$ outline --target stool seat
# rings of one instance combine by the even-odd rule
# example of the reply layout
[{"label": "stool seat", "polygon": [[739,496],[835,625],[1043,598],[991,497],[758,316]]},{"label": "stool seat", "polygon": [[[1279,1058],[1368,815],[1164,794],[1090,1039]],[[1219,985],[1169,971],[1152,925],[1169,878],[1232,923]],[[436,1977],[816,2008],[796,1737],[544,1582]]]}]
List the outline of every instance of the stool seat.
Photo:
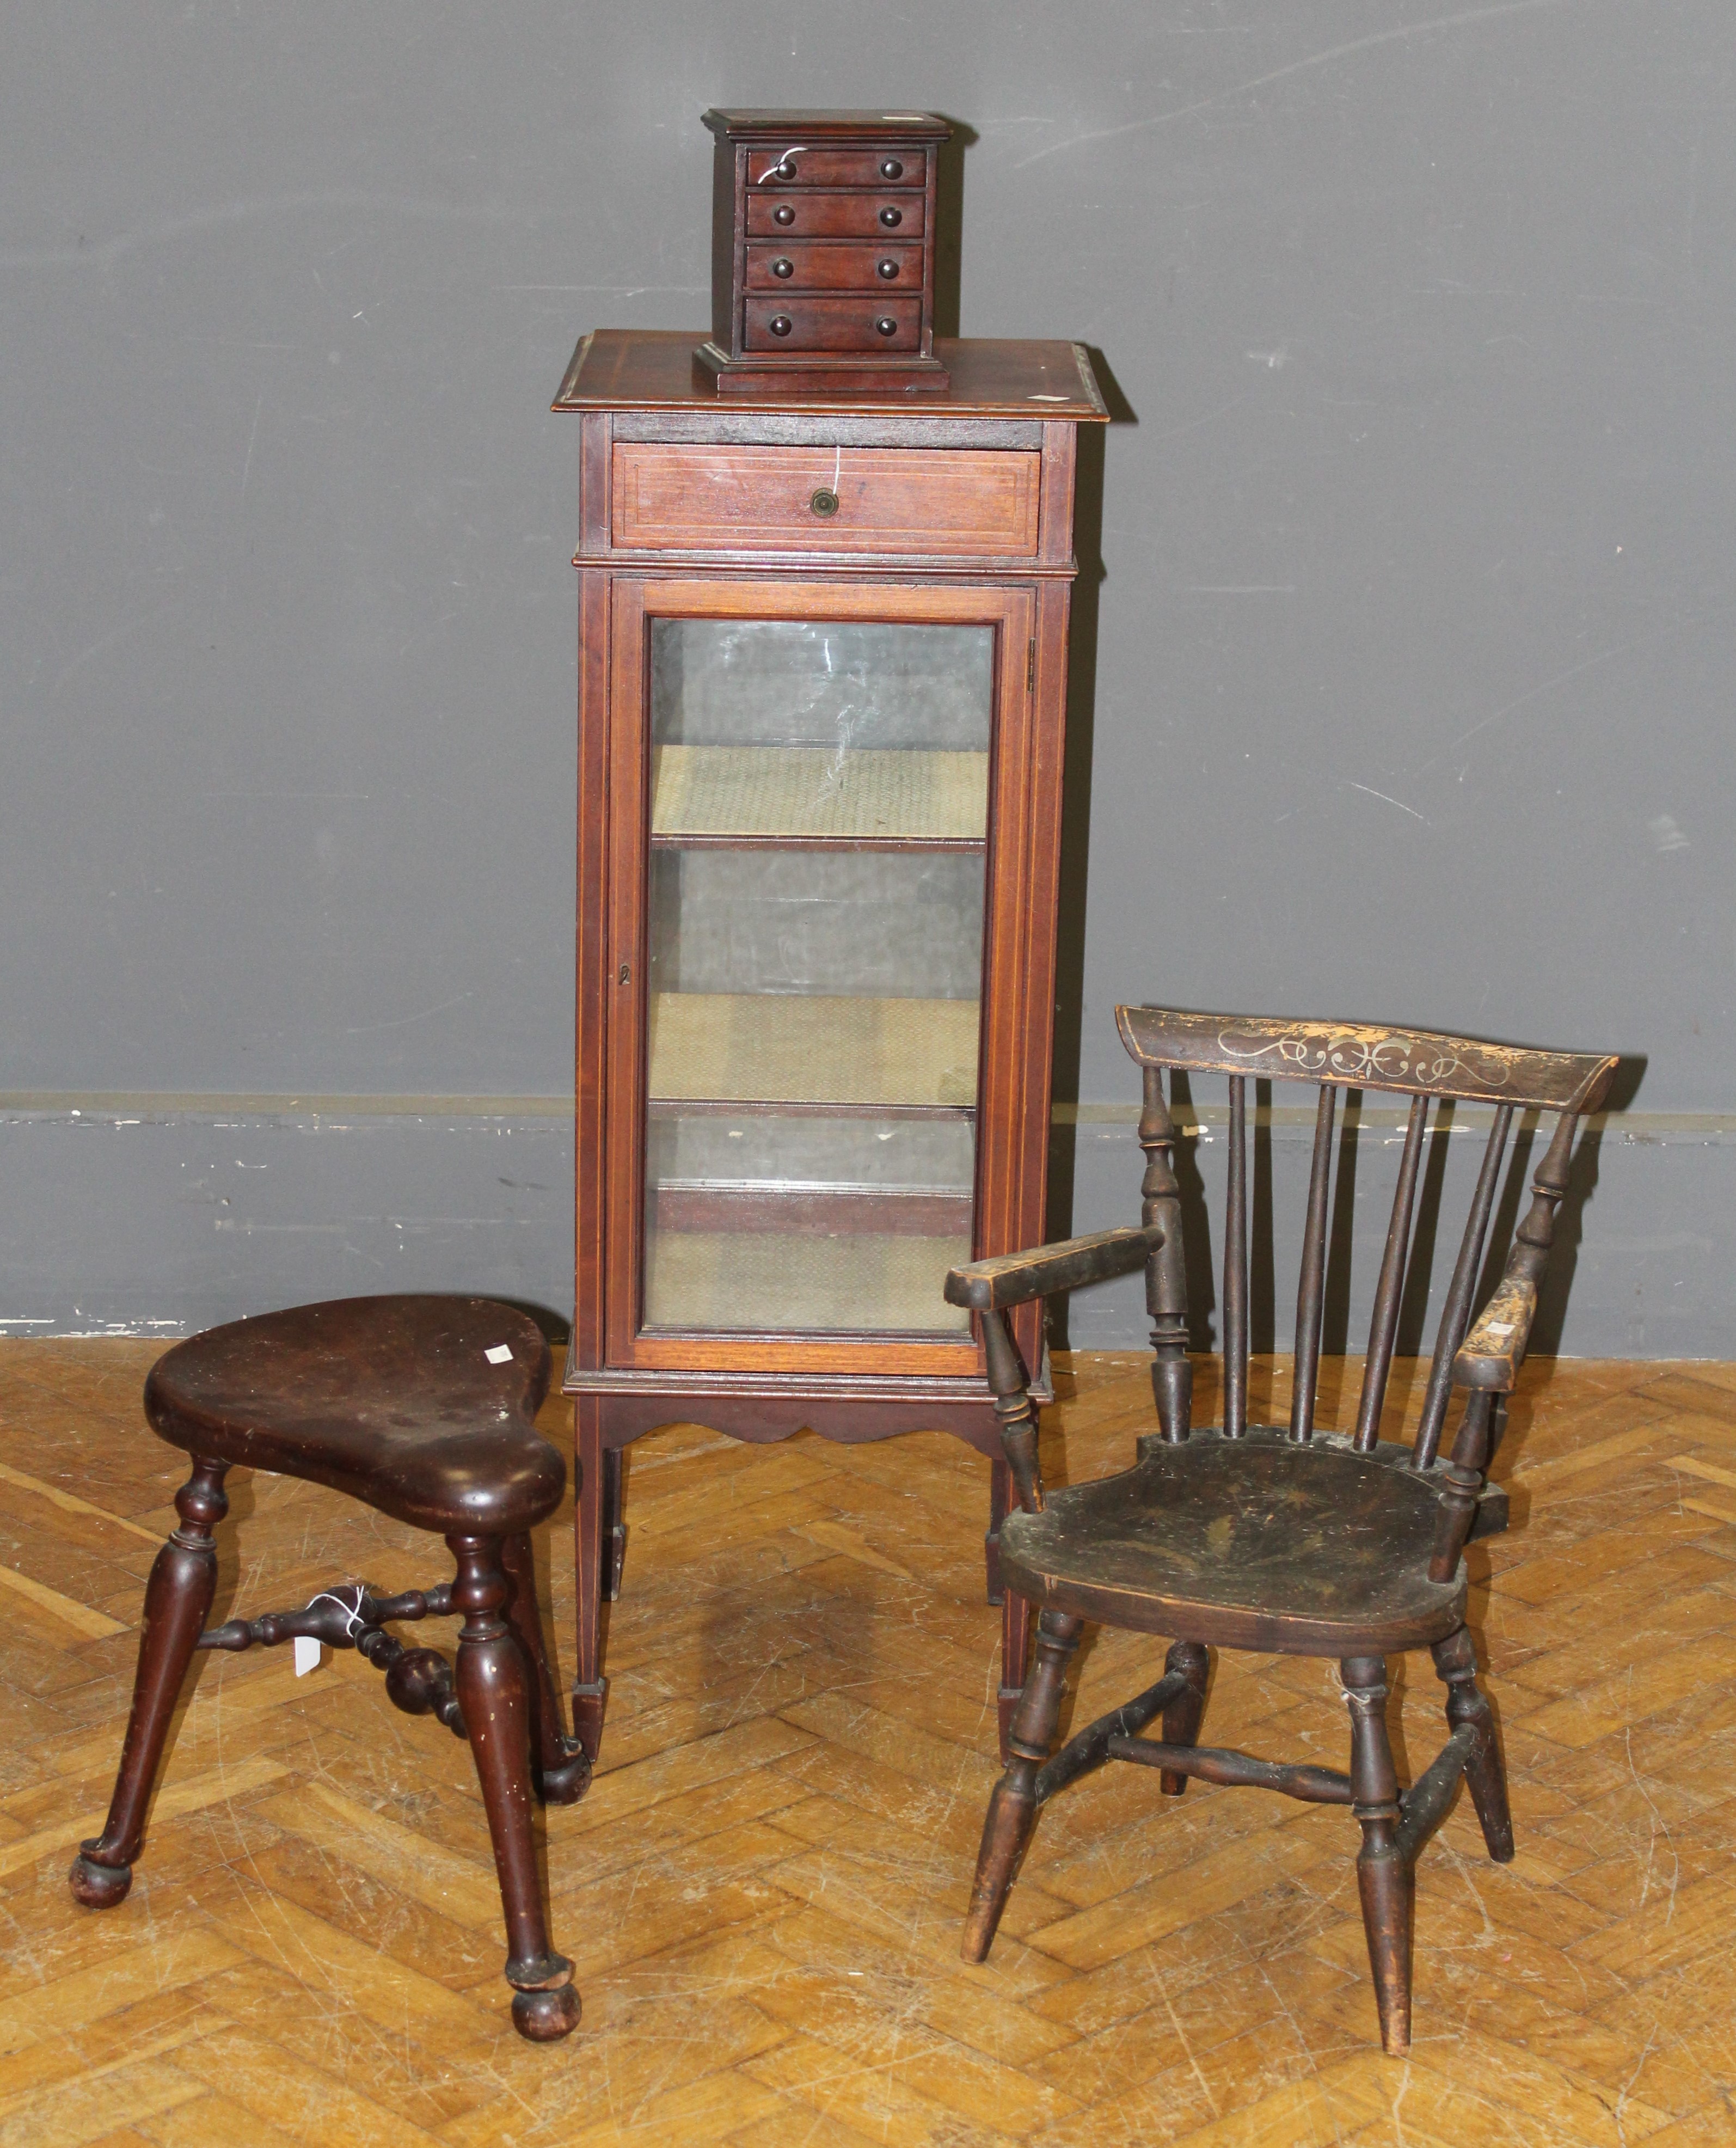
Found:
[{"label": "stool seat", "polygon": [[541,1520],[559,1503],[565,1481],[563,1459],[533,1423],[550,1383],[549,1350],[529,1317],[494,1300],[455,1297],[398,1295],[324,1302],[233,1322],[195,1336],[170,1349],[150,1373],[144,1395],[148,1419],[163,1439],[196,1455],[321,1483],[423,1530],[493,1536],[519,1533]]}]

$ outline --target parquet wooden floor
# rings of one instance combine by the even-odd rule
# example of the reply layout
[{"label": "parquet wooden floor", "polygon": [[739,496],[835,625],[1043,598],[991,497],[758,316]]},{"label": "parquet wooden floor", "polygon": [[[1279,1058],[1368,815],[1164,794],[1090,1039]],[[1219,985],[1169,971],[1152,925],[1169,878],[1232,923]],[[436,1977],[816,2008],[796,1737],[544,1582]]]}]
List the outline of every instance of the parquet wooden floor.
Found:
[{"label": "parquet wooden floor", "polygon": [[[8,1732],[0,1747],[0,2146],[526,2148],[535,2143],[966,2144],[1524,2144],[1675,2148],[1736,2140],[1736,1368],[1702,1364],[1534,1363],[1498,1467],[1515,1491],[1513,1533],[1474,1551],[1474,1614],[1510,1764],[1520,1854],[1493,1868],[1462,1803],[1419,1872],[1414,2050],[1407,2063],[1379,2055],[1344,1814],[1197,1784],[1178,1804],[1132,1768],[1090,1778],[1046,1810],[990,1965],[966,1970],[956,1943],[992,1761],[996,1620],[981,1593],[986,1465],[941,1434],[850,1450],[808,1438],[754,1451],[690,1427],[646,1438],[629,1460],[627,1588],[612,1617],[605,1764],[585,1804],[547,1815],[554,1935],[579,1965],[585,2022],[563,2047],[526,2048],[509,2028],[497,1899],[469,1754],[436,1725],[399,1717],[353,1654],[297,1682],[286,1650],[201,1660],[129,1901],[101,1916],[76,1909],[64,1884],[73,1844],[101,1821],[129,1688],[142,1587],[179,1472],[137,1407],[150,1344],[0,1342],[0,1653]],[[236,1473],[217,1616],[291,1605],[346,1574],[394,1588],[439,1578],[437,1547],[313,1486]],[[1213,1741],[1342,1766],[1347,1733],[1331,1665],[1225,1657],[1206,1717]],[[1083,1357],[1062,1368],[1045,1443],[1051,1477],[1081,1478],[1124,1458],[1148,1406],[1142,1359]],[[1094,1713],[1150,1679],[1158,1653],[1121,1635],[1088,1649],[1076,1707]],[[1443,1735],[1436,1679],[1416,1656],[1402,1694],[1401,1770],[1430,1759]],[[556,1647],[569,1652],[569,1534],[549,1532]],[[1282,1361],[1256,1367],[1257,1415],[1287,1407]]]}]

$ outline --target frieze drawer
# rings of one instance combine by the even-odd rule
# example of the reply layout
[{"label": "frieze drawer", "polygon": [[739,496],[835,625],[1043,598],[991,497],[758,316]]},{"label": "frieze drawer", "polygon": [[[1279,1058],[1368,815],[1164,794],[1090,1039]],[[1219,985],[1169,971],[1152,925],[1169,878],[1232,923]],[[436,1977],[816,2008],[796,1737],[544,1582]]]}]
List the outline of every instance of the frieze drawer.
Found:
[{"label": "frieze drawer", "polygon": [[633,550],[818,551],[938,557],[1031,557],[1037,550],[1040,454],[1034,451],[705,446],[617,442],[612,450],[611,533],[615,546]]}]

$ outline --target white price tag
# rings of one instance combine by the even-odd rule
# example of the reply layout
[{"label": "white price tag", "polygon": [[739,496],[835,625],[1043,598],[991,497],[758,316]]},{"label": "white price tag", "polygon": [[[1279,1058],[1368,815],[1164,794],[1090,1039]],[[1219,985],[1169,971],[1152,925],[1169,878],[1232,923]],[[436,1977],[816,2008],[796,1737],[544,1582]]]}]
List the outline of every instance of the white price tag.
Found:
[{"label": "white price tag", "polygon": [[484,1353],[488,1363],[498,1366],[511,1362],[513,1354],[510,1346],[500,1345],[488,1348]]},{"label": "white price tag", "polygon": [[299,1678],[317,1669],[321,1664],[322,1652],[320,1642],[314,1637],[299,1635],[293,1637],[294,1674]]},{"label": "white price tag", "polygon": [[1488,1331],[1493,1335],[1506,1336],[1513,1332],[1516,1323],[1491,1322],[1488,1323]]}]

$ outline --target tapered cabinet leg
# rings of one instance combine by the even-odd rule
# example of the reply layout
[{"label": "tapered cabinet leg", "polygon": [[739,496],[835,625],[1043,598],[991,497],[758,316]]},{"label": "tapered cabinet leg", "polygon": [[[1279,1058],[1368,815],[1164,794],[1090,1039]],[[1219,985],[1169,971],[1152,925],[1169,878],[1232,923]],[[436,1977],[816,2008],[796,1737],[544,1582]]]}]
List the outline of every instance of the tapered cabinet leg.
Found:
[{"label": "tapered cabinet leg", "polygon": [[1002,1628],[1001,1679],[997,1699],[1000,1757],[1004,1766],[1011,1759],[1011,1729],[1026,1682],[1026,1668],[1029,1655],[1032,1614],[1030,1601],[1010,1588],[1001,1596]]},{"label": "tapered cabinet leg", "polygon": [[[1190,1746],[1197,1744],[1205,1706],[1210,1657],[1203,1644],[1179,1640],[1170,1648],[1166,1659],[1166,1674],[1182,1673],[1189,1683],[1184,1694],[1165,1709],[1162,1718],[1163,1743]],[[1185,1793],[1188,1778],[1164,1769],[1160,1771],[1160,1789],[1166,1795],[1179,1797]]]},{"label": "tapered cabinet leg", "polygon": [[532,1544],[528,1533],[503,1539],[500,1560],[510,1587],[504,1614],[523,1653],[529,1681],[533,1779],[536,1791],[544,1802],[567,1804],[578,1801],[590,1784],[592,1764],[578,1740],[568,1738],[552,1673],[537,1595]]},{"label": "tapered cabinet leg", "polygon": [[601,1398],[582,1393],[575,1400],[575,1539],[576,1661],[571,1697],[574,1734],[589,1759],[595,1764],[600,1749],[607,1687],[601,1669],[601,1608],[606,1581],[605,1523],[606,1500],[606,1468],[602,1443]]},{"label": "tapered cabinet leg", "polygon": [[1005,1460],[996,1460],[991,1464],[990,1519],[985,1539],[986,1598],[991,1605],[1002,1604],[1004,1591],[1000,1560],[1000,1533],[1001,1524],[1015,1503],[1011,1470]]},{"label": "tapered cabinet leg", "polygon": [[604,1448],[602,1458],[604,1493],[603,1526],[604,1593],[608,1601],[618,1601],[622,1584],[626,1543],[626,1530],[624,1519],[625,1453],[623,1449]]},{"label": "tapered cabinet leg", "polygon": [[1452,1729],[1469,1724],[1478,1733],[1478,1743],[1466,1769],[1466,1779],[1491,1858],[1503,1864],[1512,1860],[1516,1852],[1503,1762],[1489,1704],[1475,1684],[1475,1654],[1468,1630],[1464,1628],[1431,1649],[1437,1674],[1448,1686],[1446,1712]]},{"label": "tapered cabinet leg", "polygon": [[130,1890],[133,1864],[141,1847],[145,1815],[173,1712],[214,1594],[218,1567],[212,1530],[228,1509],[223,1486],[228,1464],[195,1458],[192,1476],[175,1497],[180,1522],[156,1556],[147,1585],[133,1696],[115,1789],[103,1834],[83,1842],[68,1876],[73,1894],[84,1905],[99,1909],[119,1903]]},{"label": "tapered cabinet leg", "polygon": [[458,1565],[451,1603],[465,1618],[458,1643],[456,1684],[489,1825],[509,1948],[504,1974],[514,1990],[513,2020],[520,2035],[533,2041],[553,2040],[571,2031],[580,2020],[580,2000],[572,1985],[573,1964],[550,1949],[543,1911],[530,1816],[530,1706],[525,1658],[515,1633],[502,1614],[509,1591],[497,1539],[453,1535],[447,1539]]},{"label": "tapered cabinet leg", "polygon": [[1005,1774],[992,1792],[985,1822],[975,1881],[961,1946],[963,1959],[974,1964],[986,1959],[1034,1825],[1037,1806],[1035,1789],[1036,1772],[1048,1755],[1062,1704],[1067,1666],[1077,1646],[1083,1620],[1051,1610],[1041,1614],[1033,1667],[1014,1713],[1009,1739],[1012,1756]]},{"label": "tapered cabinet leg", "polygon": [[1340,1666],[1351,1719],[1351,1774],[1354,1814],[1362,1828],[1362,1846],[1357,1859],[1358,1890],[1385,2051],[1390,2055],[1404,2056],[1410,2046],[1413,1873],[1396,1842],[1400,1804],[1385,1715],[1388,1693],[1382,1658],[1343,1659]]}]

